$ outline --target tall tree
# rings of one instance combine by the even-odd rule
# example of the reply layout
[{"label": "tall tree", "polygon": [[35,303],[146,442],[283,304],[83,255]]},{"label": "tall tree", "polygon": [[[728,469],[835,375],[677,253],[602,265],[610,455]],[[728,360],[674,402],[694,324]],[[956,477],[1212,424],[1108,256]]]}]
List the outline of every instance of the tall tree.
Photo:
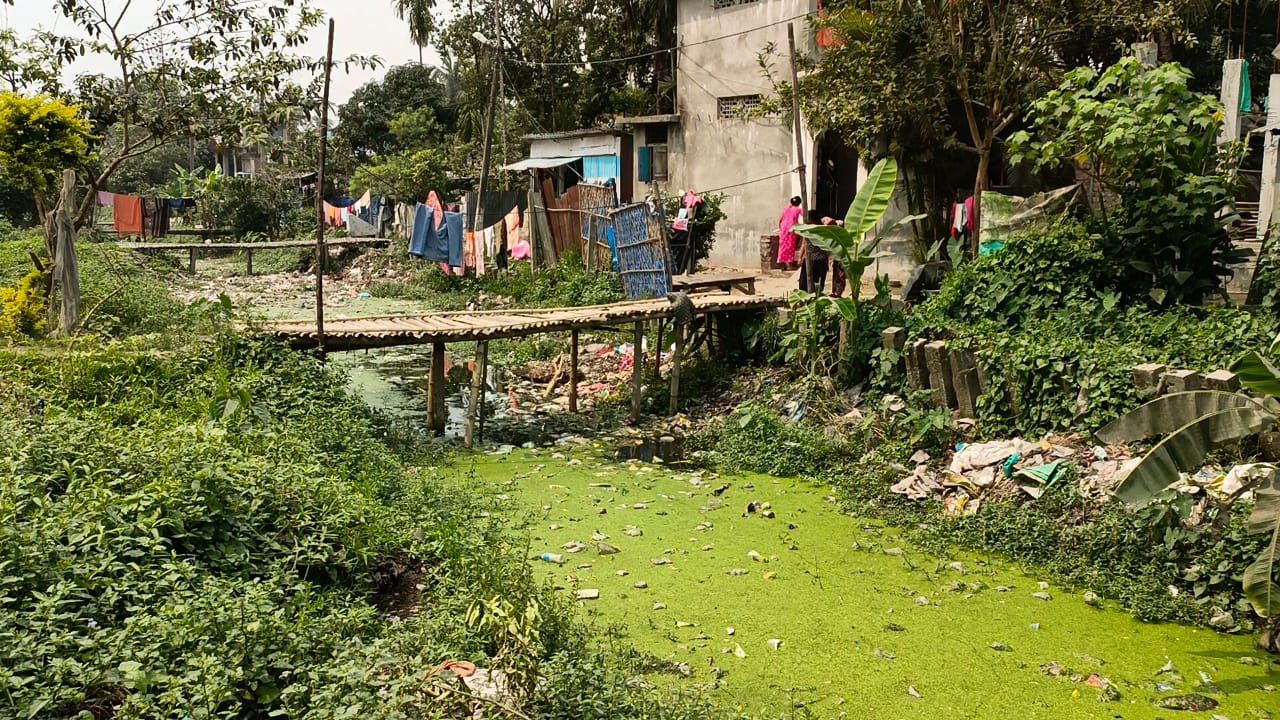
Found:
[{"label": "tall tree", "polygon": [[435,28],[435,20],[433,14],[435,7],[435,0],[393,0],[393,5],[398,17],[407,23],[410,39],[419,48],[419,64],[422,64],[422,50],[428,46]]},{"label": "tall tree", "polygon": [[1065,68],[1079,64],[1100,67],[1114,61],[1126,43],[1142,38],[1146,22],[1142,5],[1124,0],[849,0],[833,5],[829,15],[817,22],[838,40],[822,56],[800,87],[804,110],[814,128],[835,130],[864,153],[895,155],[908,168],[929,177],[941,168],[969,167],[968,192],[979,193],[990,185],[993,158],[1007,134],[1019,126],[1026,104],[1056,84]]},{"label": "tall tree", "polygon": [[[288,78],[308,71],[315,78],[322,62],[298,53],[322,15],[305,0],[293,0],[283,4],[266,0],[161,0],[152,4],[98,0],[56,0],[55,7],[68,22],[62,33],[47,33],[39,38],[55,65],[49,70],[55,77],[84,56],[105,55],[116,67],[110,75],[82,75],[76,78],[76,94],[102,128],[118,124],[118,143],[101,149],[102,166],[93,176],[74,216],[82,224],[93,210],[96,192],[126,160],[152,152],[177,137],[219,139],[228,144],[247,144],[268,135],[273,127],[296,116],[299,101],[311,106],[318,93],[300,93]],[[347,62],[370,64],[366,58],[347,58]]]}]

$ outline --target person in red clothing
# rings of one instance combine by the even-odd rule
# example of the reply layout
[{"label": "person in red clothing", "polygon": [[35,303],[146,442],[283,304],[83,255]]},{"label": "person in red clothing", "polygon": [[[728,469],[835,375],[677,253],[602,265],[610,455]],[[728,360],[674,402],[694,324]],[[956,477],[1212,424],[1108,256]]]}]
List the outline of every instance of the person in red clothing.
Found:
[{"label": "person in red clothing", "polygon": [[795,196],[790,199],[788,206],[783,209],[779,225],[779,242],[777,260],[786,270],[795,270],[798,263],[796,252],[799,238],[791,230],[794,225],[798,223],[803,216],[800,196]]}]

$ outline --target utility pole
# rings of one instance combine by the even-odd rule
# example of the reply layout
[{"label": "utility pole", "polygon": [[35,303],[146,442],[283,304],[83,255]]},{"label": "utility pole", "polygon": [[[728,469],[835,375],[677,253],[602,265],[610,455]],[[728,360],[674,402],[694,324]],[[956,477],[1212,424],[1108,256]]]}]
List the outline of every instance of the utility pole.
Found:
[{"label": "utility pole", "polygon": [[492,78],[490,84],[486,116],[484,126],[484,139],[480,180],[476,195],[476,208],[472,215],[472,231],[479,231],[478,223],[483,216],[482,203],[490,172],[492,140],[496,100],[500,74],[501,42],[499,19],[500,0],[491,0],[493,5],[494,38],[490,41],[490,49]]},{"label": "utility pole", "polygon": [[324,266],[328,255],[324,237],[326,219],[324,205],[325,166],[327,159],[327,140],[330,85],[335,27],[332,17],[329,21],[327,50],[324,77],[319,134],[320,149],[317,176],[316,199],[317,226],[315,271],[316,279],[316,313],[317,345],[322,358],[324,354],[324,298],[323,294],[324,276]]},{"label": "utility pole", "polygon": [[[798,64],[793,23],[788,23],[787,28],[791,74],[791,90],[793,129],[798,165],[795,171],[799,174],[801,206],[806,212],[810,211],[807,192],[807,178],[798,90]],[[804,242],[806,247],[804,262],[807,290],[811,291],[814,286],[813,268],[807,251],[808,241]]]}]

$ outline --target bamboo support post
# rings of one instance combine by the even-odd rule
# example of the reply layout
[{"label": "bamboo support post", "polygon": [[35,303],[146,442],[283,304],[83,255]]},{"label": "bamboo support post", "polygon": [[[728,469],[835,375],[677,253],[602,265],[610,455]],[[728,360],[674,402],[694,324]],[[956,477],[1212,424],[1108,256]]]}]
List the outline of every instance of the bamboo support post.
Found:
[{"label": "bamboo support post", "polygon": [[191,247],[189,250],[189,270],[191,274],[195,274],[196,270],[196,252],[197,252],[195,247]]},{"label": "bamboo support post", "polygon": [[676,415],[678,408],[680,378],[682,357],[684,346],[684,327],[677,323],[674,324],[675,342],[670,373],[670,392],[669,415]]},{"label": "bamboo support post", "polygon": [[468,408],[464,439],[464,447],[468,448],[472,447],[477,422],[483,402],[484,368],[487,358],[487,341],[478,341],[477,346],[477,353],[473,368],[470,391],[470,400]]},{"label": "bamboo support post", "polygon": [[633,422],[638,422],[640,416],[642,393],[643,346],[644,336],[644,321],[638,321],[634,323],[633,340],[633,364],[632,387],[632,407],[631,418]]},{"label": "bamboo support post", "polygon": [[571,332],[569,381],[568,396],[568,407],[570,413],[578,413],[579,356],[579,331],[574,328]]},{"label": "bamboo support post", "polygon": [[247,267],[247,275],[252,276],[253,274],[253,249],[246,249]]},{"label": "bamboo support post", "polygon": [[435,437],[444,435],[447,416],[445,401],[445,344],[437,342],[432,344],[432,355],[429,374],[428,393],[428,428]]},{"label": "bamboo support post", "polygon": [[479,344],[480,362],[479,374],[481,381],[481,393],[480,402],[478,406],[478,440],[483,444],[484,438],[484,430],[486,415],[485,399],[487,392],[488,358],[488,342],[484,341]]},{"label": "bamboo support post", "polygon": [[656,322],[656,328],[657,332],[656,339],[654,374],[655,381],[661,381],[661,355],[665,346],[664,340],[666,327],[666,318],[659,318]]}]

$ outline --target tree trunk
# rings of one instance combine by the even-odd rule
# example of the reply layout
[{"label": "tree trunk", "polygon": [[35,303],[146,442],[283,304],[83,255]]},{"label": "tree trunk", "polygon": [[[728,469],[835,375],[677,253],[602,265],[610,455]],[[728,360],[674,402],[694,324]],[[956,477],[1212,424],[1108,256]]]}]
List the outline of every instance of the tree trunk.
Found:
[{"label": "tree trunk", "polygon": [[[76,173],[72,170],[64,170],[63,181],[58,204],[50,215],[47,232],[47,239],[53,251],[50,256],[53,261],[52,277],[54,290],[49,295],[49,326],[56,329],[56,334],[68,335],[74,332],[79,322],[80,280],[75,246],[76,226],[73,208]],[[55,326],[55,297],[60,297],[60,305]]]},{"label": "tree trunk", "polygon": [[981,222],[981,193],[988,188],[989,184],[988,178],[991,155],[991,142],[982,144],[978,149],[979,160],[977,174],[975,179],[973,211],[971,217],[973,229],[970,235],[970,250],[972,257],[977,258],[980,244]]}]

